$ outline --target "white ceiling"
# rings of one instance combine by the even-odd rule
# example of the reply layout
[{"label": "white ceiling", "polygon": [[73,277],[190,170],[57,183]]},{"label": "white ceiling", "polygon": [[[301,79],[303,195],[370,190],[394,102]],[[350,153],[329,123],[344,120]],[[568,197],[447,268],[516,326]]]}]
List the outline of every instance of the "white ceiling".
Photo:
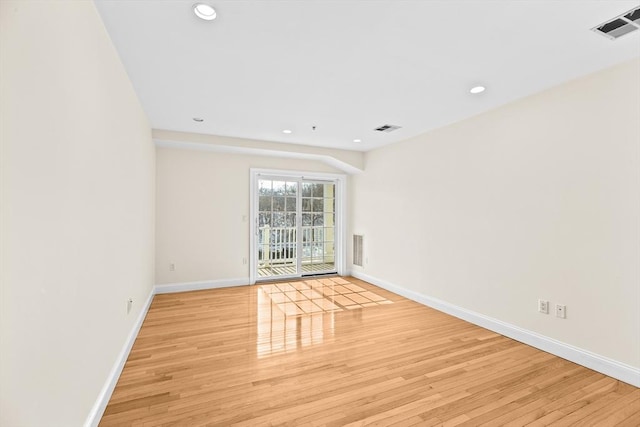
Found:
[{"label": "white ceiling", "polygon": [[[638,1],[541,0],[443,1],[254,0],[202,0],[217,8],[218,18],[210,22],[199,20],[191,11],[195,0],[147,1],[95,0],[107,29],[126,68],[153,128],[366,151],[441,127],[580,76],[640,56],[640,30],[612,42],[589,29],[638,5]],[[389,133],[374,132],[373,128],[386,124],[400,125],[402,129]],[[469,95],[468,89],[477,84],[486,85],[487,91],[479,95]],[[282,129],[292,129],[291,135],[282,134]],[[204,118],[202,123],[193,122],[194,117]]]}]

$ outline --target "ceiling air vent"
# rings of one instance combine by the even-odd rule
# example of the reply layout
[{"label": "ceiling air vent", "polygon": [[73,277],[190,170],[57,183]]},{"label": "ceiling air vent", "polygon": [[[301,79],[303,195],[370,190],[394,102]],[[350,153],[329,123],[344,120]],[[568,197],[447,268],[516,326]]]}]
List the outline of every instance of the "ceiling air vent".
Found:
[{"label": "ceiling air vent", "polygon": [[385,132],[391,132],[401,128],[401,126],[386,124],[373,129],[376,131]]},{"label": "ceiling air vent", "polygon": [[637,7],[596,27],[592,28],[592,30],[603,35],[611,40],[615,40],[624,35],[640,29],[640,6]]}]

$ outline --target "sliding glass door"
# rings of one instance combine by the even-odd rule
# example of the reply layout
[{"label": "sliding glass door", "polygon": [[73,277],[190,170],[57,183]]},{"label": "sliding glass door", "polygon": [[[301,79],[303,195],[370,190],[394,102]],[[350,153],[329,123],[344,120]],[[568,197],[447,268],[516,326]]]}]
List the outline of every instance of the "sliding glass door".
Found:
[{"label": "sliding glass door", "polygon": [[255,180],[255,228],[253,274],[256,280],[266,280],[336,272],[336,182],[300,177],[284,177],[259,174]]}]

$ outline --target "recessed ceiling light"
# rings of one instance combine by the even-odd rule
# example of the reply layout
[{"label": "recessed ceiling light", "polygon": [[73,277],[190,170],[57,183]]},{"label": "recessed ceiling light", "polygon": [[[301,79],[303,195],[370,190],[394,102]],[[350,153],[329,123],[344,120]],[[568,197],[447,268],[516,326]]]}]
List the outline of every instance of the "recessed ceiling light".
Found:
[{"label": "recessed ceiling light", "polygon": [[203,122],[204,120],[204,119],[199,117],[195,117],[192,119],[196,122]]},{"label": "recessed ceiling light", "polygon": [[215,19],[217,15],[215,9],[211,6],[207,4],[203,3],[197,3],[193,5],[193,9],[196,16],[204,20],[210,21]]},{"label": "recessed ceiling light", "polygon": [[471,88],[469,92],[473,94],[478,94],[484,92],[486,88],[483,86],[476,86],[472,88]]},{"label": "recessed ceiling light", "polygon": [[363,141],[360,139],[354,139],[353,142],[355,143],[359,143]]},{"label": "recessed ceiling light", "polygon": [[287,134],[291,134],[292,132],[291,130],[287,129],[286,129],[282,131],[283,133]]}]

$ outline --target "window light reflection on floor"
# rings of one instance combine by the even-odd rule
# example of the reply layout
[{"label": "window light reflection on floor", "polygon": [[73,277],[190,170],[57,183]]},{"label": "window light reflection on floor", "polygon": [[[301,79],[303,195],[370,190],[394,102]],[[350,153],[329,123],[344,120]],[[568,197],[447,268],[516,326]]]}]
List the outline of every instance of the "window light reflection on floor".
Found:
[{"label": "window light reflection on floor", "polygon": [[335,314],[345,310],[351,310],[388,304],[392,302],[341,277],[313,279],[304,281],[288,282],[261,285],[258,290],[257,336],[257,354],[260,358],[323,342],[325,336],[333,336],[335,323]]}]

